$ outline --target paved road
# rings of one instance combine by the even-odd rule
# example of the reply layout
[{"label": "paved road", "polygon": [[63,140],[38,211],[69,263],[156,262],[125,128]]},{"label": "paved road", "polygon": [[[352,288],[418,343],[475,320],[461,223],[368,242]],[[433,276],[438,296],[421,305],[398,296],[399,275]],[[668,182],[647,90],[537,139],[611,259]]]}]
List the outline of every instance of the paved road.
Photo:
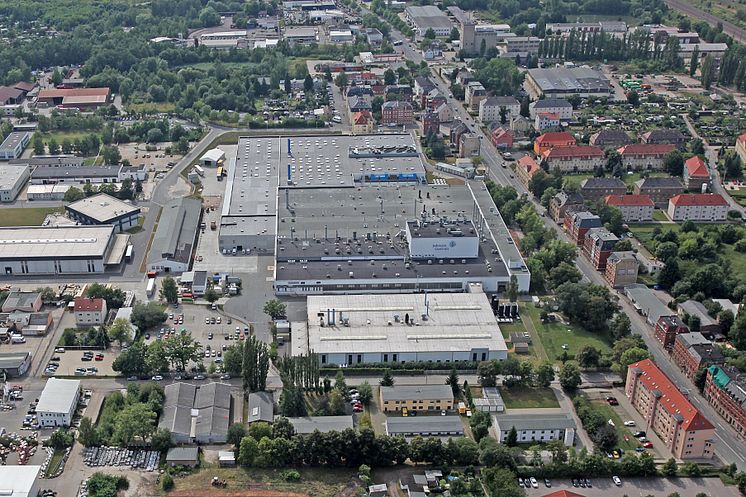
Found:
[{"label": "paved road", "polygon": [[746,30],[742,29],[730,22],[723,20],[692,5],[683,0],[664,0],[668,6],[685,14],[690,17],[703,20],[715,28],[718,24],[722,24],[723,32],[729,35],[742,43],[746,43]]},{"label": "paved road", "polygon": [[[593,488],[574,488],[568,479],[552,479],[552,491],[567,490],[588,497],[631,497],[651,495],[657,497],[665,497],[675,492],[682,497],[694,497],[701,493],[711,497],[737,497],[739,493],[736,486],[726,486],[717,478],[622,478],[622,485],[618,487],[613,484],[611,478],[588,475],[591,479]],[[540,482],[539,489],[527,489],[526,492],[529,497],[535,497],[545,495],[550,491]]]}]

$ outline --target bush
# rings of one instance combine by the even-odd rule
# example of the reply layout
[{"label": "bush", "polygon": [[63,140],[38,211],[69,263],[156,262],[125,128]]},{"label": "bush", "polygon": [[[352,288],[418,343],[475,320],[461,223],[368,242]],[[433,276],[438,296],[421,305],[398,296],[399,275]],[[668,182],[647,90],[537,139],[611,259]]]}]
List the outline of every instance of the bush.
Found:
[{"label": "bush", "polygon": [[282,473],[282,475],[283,479],[288,482],[296,482],[300,481],[301,477],[300,473],[298,471],[294,470],[287,470]]},{"label": "bush", "polygon": [[163,475],[161,482],[161,486],[162,490],[167,491],[169,491],[174,488],[174,481],[171,475],[167,473]]}]

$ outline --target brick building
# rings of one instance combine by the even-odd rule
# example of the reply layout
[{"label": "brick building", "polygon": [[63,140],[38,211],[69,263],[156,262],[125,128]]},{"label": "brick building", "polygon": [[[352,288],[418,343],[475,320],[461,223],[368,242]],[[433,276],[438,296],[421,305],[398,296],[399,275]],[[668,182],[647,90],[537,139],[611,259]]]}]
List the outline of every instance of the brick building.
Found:
[{"label": "brick building", "polygon": [[610,232],[605,228],[593,228],[588,231],[584,240],[583,251],[590,261],[594,268],[598,271],[606,270],[607,260],[613,251],[614,247],[619,240],[617,236]]},{"label": "brick building", "polygon": [[654,334],[656,338],[665,348],[670,349],[673,347],[676,336],[683,333],[689,333],[689,329],[678,316],[672,314],[670,315],[663,315],[655,322]]},{"label": "brick building", "polygon": [[530,181],[534,174],[535,174],[541,170],[540,166],[536,162],[530,155],[525,155],[516,162],[516,167],[515,172],[517,177],[526,188],[528,189]]},{"label": "brick building", "polygon": [[589,144],[603,148],[618,148],[628,144],[632,141],[630,137],[623,129],[605,129],[591,135],[589,142]]},{"label": "brick building", "polygon": [[719,348],[699,332],[677,334],[671,352],[671,357],[673,361],[690,380],[694,381],[696,375],[700,368],[704,368],[714,365],[722,365],[724,362],[724,358]]},{"label": "brick building", "polygon": [[711,458],[713,454],[712,444],[715,434],[714,426],[701,414],[670,380],[649,358],[633,364],[628,367],[625,393],[635,409],[645,418],[647,424],[659,437],[677,459],[696,459]]},{"label": "brick building", "polygon": [[565,220],[565,215],[568,209],[575,208],[581,208],[584,204],[584,198],[580,193],[574,192],[565,192],[563,191],[558,193],[550,200],[549,207],[549,213],[551,218],[558,224],[563,224]]},{"label": "brick building", "polygon": [[625,286],[636,283],[638,274],[639,263],[633,252],[629,251],[623,252],[612,252],[609,256],[606,262],[606,267],[604,276],[611,286],[615,288],[622,288]]},{"label": "brick building", "polygon": [[678,148],[681,149],[685,148],[687,140],[686,136],[682,132],[677,129],[667,129],[658,129],[652,130],[641,135],[641,139],[642,143],[651,144],[670,144],[674,145]]},{"label": "brick building", "polygon": [[563,146],[551,148],[542,153],[542,162],[546,163],[549,170],[553,170],[557,168],[563,173],[591,172],[604,165],[605,157],[603,150],[598,147],[581,145],[575,145],[571,146]]},{"label": "brick building", "polygon": [[595,202],[600,201],[610,195],[623,195],[627,193],[627,188],[622,179],[610,177],[592,177],[584,179],[580,184],[580,192],[584,199],[588,201]]},{"label": "brick building", "polygon": [[727,422],[742,436],[746,436],[746,377],[734,368],[727,368],[714,365],[709,367],[703,393],[704,397],[723,418]]},{"label": "brick building", "polygon": [[541,155],[545,152],[553,148],[560,147],[564,147],[576,145],[576,140],[569,132],[550,132],[541,135],[534,140],[534,151],[537,156]]},{"label": "brick building", "polygon": [[569,235],[576,245],[580,247],[584,245],[586,235],[590,229],[603,227],[603,224],[598,216],[587,211],[579,211],[569,214],[571,213],[566,214],[565,221],[565,228]]},{"label": "brick building", "polygon": [[675,145],[667,144],[643,144],[636,143],[629,144],[619,148],[618,151],[622,158],[622,163],[627,170],[643,171],[658,170],[663,170],[666,155],[676,149]]},{"label": "brick building", "polygon": [[397,126],[409,124],[413,123],[413,109],[411,103],[403,101],[391,100],[383,103],[381,110],[382,115],[381,122],[383,125],[390,126]]},{"label": "brick building", "polygon": [[710,173],[704,160],[698,156],[694,156],[685,161],[683,173],[684,184],[687,190],[695,192],[702,192],[702,185],[709,185],[710,179]]}]

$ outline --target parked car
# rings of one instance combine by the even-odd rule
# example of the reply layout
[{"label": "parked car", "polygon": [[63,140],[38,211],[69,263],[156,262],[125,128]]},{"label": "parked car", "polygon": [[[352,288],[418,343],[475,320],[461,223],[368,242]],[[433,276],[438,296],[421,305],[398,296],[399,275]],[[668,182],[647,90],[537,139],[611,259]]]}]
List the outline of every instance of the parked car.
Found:
[{"label": "parked car", "polygon": [[221,375],[220,378],[222,380],[229,380],[231,379],[231,375],[226,373],[226,374]]},{"label": "parked car", "polygon": [[552,485],[550,480],[546,478],[544,480],[545,487],[550,488],[551,488]]},{"label": "parked car", "polygon": [[617,476],[613,476],[612,479],[615,485],[617,486],[621,486],[622,484],[622,483],[621,479]]},{"label": "parked car", "polygon": [[636,438],[643,437],[647,436],[645,431],[638,431],[633,434]]},{"label": "parked car", "polygon": [[648,441],[643,444],[644,449],[645,448],[651,448],[653,447],[653,443],[649,441]]},{"label": "parked car", "polygon": [[627,427],[632,427],[636,426],[636,425],[635,421],[629,420],[622,423]]},{"label": "parked car", "polygon": [[537,481],[535,477],[530,477],[530,481],[531,487],[536,488],[540,487],[539,486]]},{"label": "parked car", "polygon": [[195,375],[193,379],[196,380],[205,380],[206,378],[206,376],[202,374],[197,374],[199,375]]},{"label": "parked car", "polygon": [[618,400],[614,397],[613,396],[610,396],[606,397],[606,400],[609,405],[615,406],[619,405],[619,404]]},{"label": "parked car", "polygon": [[163,376],[159,375],[154,375],[151,379],[154,381],[161,381],[163,380]]}]

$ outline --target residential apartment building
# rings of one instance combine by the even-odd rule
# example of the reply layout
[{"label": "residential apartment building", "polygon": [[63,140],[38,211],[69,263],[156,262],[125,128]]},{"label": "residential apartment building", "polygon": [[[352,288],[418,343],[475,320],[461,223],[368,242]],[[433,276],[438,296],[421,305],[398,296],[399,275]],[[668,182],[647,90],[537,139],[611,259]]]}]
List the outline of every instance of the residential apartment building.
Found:
[{"label": "residential apartment building", "polygon": [[668,211],[668,215],[673,221],[680,222],[689,220],[697,222],[720,222],[726,220],[729,206],[726,200],[719,194],[679,194],[669,200]]},{"label": "residential apartment building", "polygon": [[712,365],[724,365],[724,357],[720,349],[716,346],[701,333],[696,332],[677,334],[671,352],[671,357],[673,361],[686,376],[693,382],[696,375],[700,368],[706,368]]},{"label": "residential apartment building", "polygon": [[626,194],[627,188],[621,179],[613,177],[590,177],[580,182],[580,193],[586,201],[596,202],[601,201],[610,195],[617,196],[622,196]]},{"label": "residential apartment building", "polygon": [[614,247],[619,240],[617,236],[610,232],[605,228],[593,228],[588,231],[584,240],[583,251],[586,256],[597,271],[603,271],[606,269],[607,261],[613,251]]},{"label": "residential apartment building", "polygon": [[550,112],[559,114],[561,120],[571,120],[573,112],[573,107],[567,100],[559,98],[546,98],[537,100],[529,105],[530,115],[531,119],[535,119],[537,113],[544,112]]},{"label": "residential apartment building", "polygon": [[450,386],[445,384],[441,385],[434,384],[432,385],[399,385],[387,387],[385,386],[380,387],[380,405],[384,412],[399,412],[404,408],[410,411],[433,411],[452,410],[454,405],[454,399],[452,390]]},{"label": "residential apartment building", "polygon": [[739,156],[741,160],[742,164],[746,164],[746,133],[742,133],[736,140],[735,146],[735,150]]},{"label": "residential apartment building", "polygon": [[684,186],[678,178],[674,177],[648,177],[639,180],[634,183],[633,189],[633,193],[637,195],[648,195],[653,201],[656,208],[667,209],[669,200],[673,197],[684,192]]},{"label": "residential apartment building", "polygon": [[513,36],[509,37],[505,37],[503,42],[501,45],[501,54],[519,55],[523,58],[527,55],[534,55],[538,53],[541,40],[540,38],[533,36]]},{"label": "residential apartment building", "polygon": [[671,314],[667,315],[663,315],[658,318],[654,325],[654,335],[656,338],[665,348],[670,350],[674,345],[676,336],[683,333],[687,333],[690,331],[680,318],[671,311]]},{"label": "residential apartment building", "polygon": [[666,155],[676,149],[675,145],[669,144],[641,144],[636,143],[629,144],[619,148],[618,151],[622,158],[622,163],[627,170],[641,171],[660,170],[664,169],[664,162]]},{"label": "residential apartment building", "polygon": [[675,457],[681,459],[697,459],[710,458],[714,455],[712,445],[715,434],[714,426],[700,413],[669,379],[649,358],[629,366],[625,390],[626,395],[632,404]]},{"label": "residential apartment building", "polygon": [[684,184],[687,190],[694,192],[702,192],[706,191],[706,186],[703,190],[703,185],[709,186],[710,180],[710,172],[704,160],[698,156],[693,156],[685,161],[683,173]]},{"label": "residential apartment building", "polygon": [[520,111],[520,103],[513,96],[494,96],[486,98],[479,103],[479,118],[482,123],[502,122],[503,108],[505,113],[506,123],[509,122],[510,116],[519,115]]},{"label": "residential apartment building", "polygon": [[478,112],[481,101],[485,100],[487,97],[487,92],[481,82],[473,81],[467,84],[465,88],[465,102],[468,108],[469,112]]},{"label": "residential apartment building", "polygon": [[604,151],[597,147],[578,145],[579,146],[558,147],[545,151],[542,155],[542,161],[546,162],[549,170],[551,171],[557,168],[563,173],[591,172],[602,166],[605,161]]},{"label": "residential apartment building", "polygon": [[442,123],[449,123],[453,121],[453,110],[448,103],[444,103],[435,107],[434,111],[438,116],[439,121]]},{"label": "residential apartment building", "polygon": [[561,121],[559,115],[560,114],[548,112],[542,112],[537,114],[535,119],[534,126],[536,130],[540,132],[552,128],[557,128],[561,126]]},{"label": "residential apartment building", "polygon": [[587,211],[580,211],[566,215],[565,228],[576,245],[580,247],[584,244],[586,235],[590,229],[603,227],[603,224],[598,216]]},{"label": "residential apartment building", "polygon": [[499,442],[505,443],[511,431],[516,430],[518,443],[547,442],[560,439],[568,448],[574,444],[575,434],[577,427],[571,415],[558,409],[535,409],[529,414],[498,414],[494,416],[496,430]]},{"label": "residential apartment building", "polygon": [[490,138],[494,146],[499,149],[508,149],[513,147],[514,141],[514,135],[513,131],[500,127],[498,127],[491,133]]},{"label": "residential apartment building", "polygon": [[743,374],[734,368],[713,365],[708,368],[707,376],[703,393],[704,398],[712,405],[721,417],[727,422],[742,436],[746,436],[746,379]]},{"label": "residential apartment building", "polygon": [[603,148],[618,148],[631,143],[631,138],[623,129],[605,129],[591,135],[589,142],[589,144]]},{"label": "residential apartment building", "polygon": [[439,132],[440,122],[439,116],[436,112],[432,111],[426,111],[422,113],[421,118],[422,136],[427,136],[431,134],[436,134]]},{"label": "residential apartment building", "polygon": [[639,263],[633,252],[629,251],[623,252],[612,252],[609,256],[606,262],[606,268],[604,274],[606,281],[614,288],[622,288],[625,286],[636,283],[638,274]]},{"label": "residential apartment building", "polygon": [[104,324],[107,316],[107,309],[106,300],[99,298],[95,298],[79,297],[74,300],[74,313],[77,326],[98,326]]},{"label": "residential apartment building", "polygon": [[565,215],[568,209],[573,208],[581,208],[584,203],[584,199],[582,195],[576,192],[566,192],[562,191],[557,194],[550,200],[549,207],[549,213],[551,218],[558,224],[563,224],[565,219]]},{"label": "residential apartment building", "polygon": [[479,155],[481,146],[480,135],[471,132],[467,132],[460,135],[458,143],[458,156],[462,158],[467,158],[477,156]]},{"label": "residential apartment building", "polygon": [[516,162],[516,167],[515,172],[518,179],[528,190],[530,181],[534,174],[541,170],[540,166],[536,162],[530,155],[525,155]]},{"label": "residential apartment building", "polygon": [[557,147],[566,147],[576,145],[576,140],[569,132],[549,132],[541,135],[534,140],[534,152],[538,157],[547,151]]},{"label": "residential apartment building", "polygon": [[635,222],[651,222],[653,218],[654,204],[651,198],[646,195],[610,195],[605,198],[606,205],[617,207],[621,211],[623,219],[626,223]]},{"label": "residential apartment building", "polygon": [[373,117],[370,112],[366,111],[360,111],[362,112],[357,112],[352,115],[351,130],[353,134],[368,134],[373,133],[374,123]]},{"label": "residential apartment building", "polygon": [[641,143],[652,144],[670,144],[674,145],[678,148],[681,149],[685,148],[687,140],[686,136],[682,132],[677,129],[657,129],[641,134]]},{"label": "residential apartment building", "polygon": [[413,109],[411,103],[403,101],[393,100],[384,103],[381,110],[382,116],[381,121],[383,125],[390,126],[397,126],[409,124],[413,123]]}]

